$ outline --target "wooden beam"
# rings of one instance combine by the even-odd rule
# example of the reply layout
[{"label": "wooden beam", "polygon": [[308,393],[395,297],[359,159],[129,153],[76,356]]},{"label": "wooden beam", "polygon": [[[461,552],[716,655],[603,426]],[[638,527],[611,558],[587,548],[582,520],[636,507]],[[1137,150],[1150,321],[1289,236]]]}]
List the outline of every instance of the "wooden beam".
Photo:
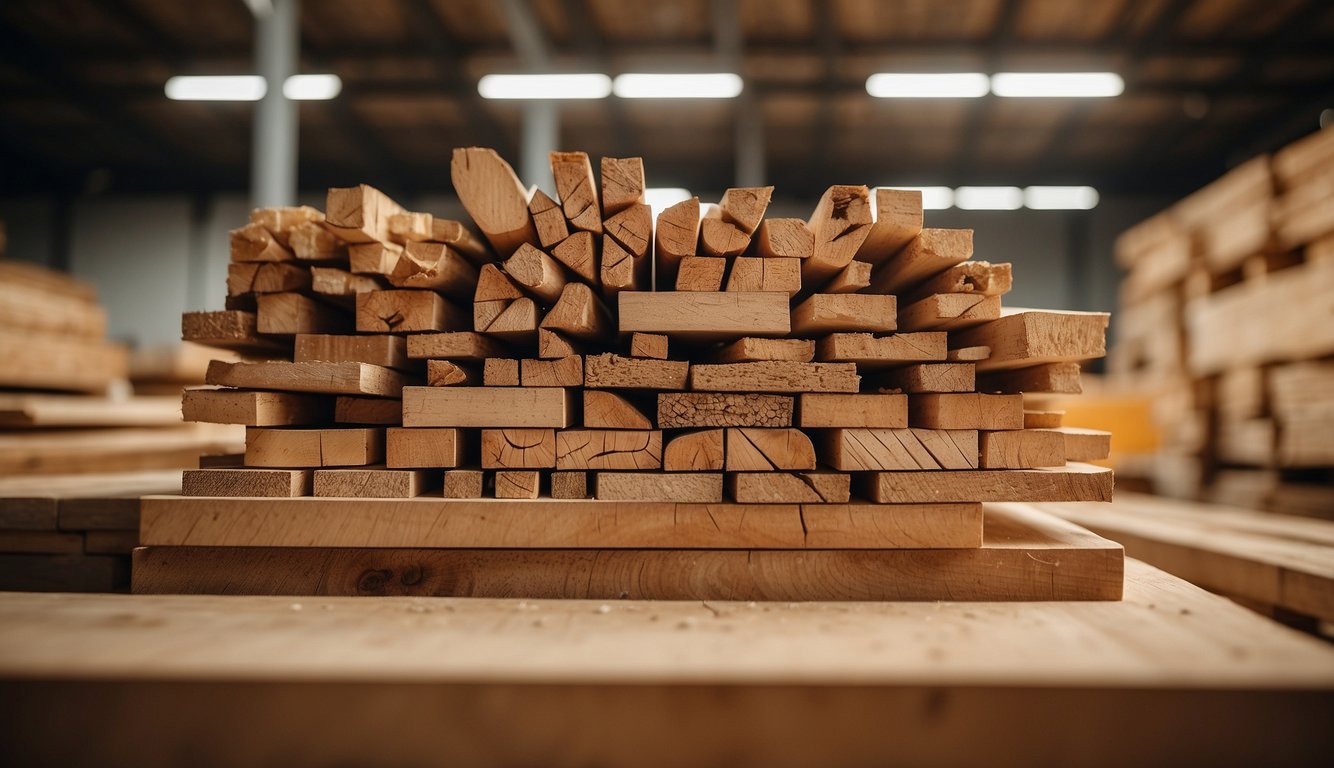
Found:
[{"label": "wooden beam", "polygon": [[314,471],[313,496],[333,498],[390,499],[407,499],[421,496],[426,489],[429,481],[426,471],[413,469],[390,469],[378,467],[349,469],[322,469]]},{"label": "wooden beam", "polygon": [[899,190],[881,187],[874,190],[875,200],[874,206],[875,218],[868,235],[856,253],[857,260],[875,265],[881,264],[892,257],[905,247],[922,231],[923,217],[922,194],[920,190]]},{"label": "wooden beam", "polygon": [[573,228],[598,234],[603,232],[601,209],[598,198],[598,189],[588,155],[584,152],[551,152],[549,156],[551,169],[564,215]]},{"label": "wooden beam", "polygon": [[731,269],[727,277],[725,291],[748,291],[771,292],[776,291],[786,293],[789,297],[794,296],[801,291],[800,260],[791,258],[766,258],[741,256],[732,260]]},{"label": "wooden beam", "polygon": [[218,386],[279,391],[397,397],[410,379],[393,369],[357,362],[293,362],[277,361],[230,363],[214,359],[209,363],[204,383]]},{"label": "wooden beam", "polygon": [[407,357],[407,344],[404,337],[386,334],[331,335],[301,334],[296,336],[293,358],[294,362],[359,362],[404,371],[413,371],[420,367],[415,364]]},{"label": "wooden beam", "polygon": [[676,392],[657,394],[657,425],[662,429],[704,427],[790,427],[793,423],[793,398],[788,396],[760,394],[739,394],[704,392]]},{"label": "wooden beam", "polygon": [[585,358],[585,386],[592,388],[678,390],[685,389],[689,377],[690,363],[683,361],[676,361],[633,358],[608,353],[600,355],[590,355]]},{"label": "wooden beam", "polygon": [[1037,502],[1060,501],[1111,501],[1113,473],[1111,469],[1080,464],[1068,464],[1063,468],[1017,470],[903,471],[874,473],[859,477],[857,483],[859,496],[875,503],[904,504],[931,502],[994,501],[1018,501]]},{"label": "wooden beam", "polygon": [[550,252],[552,256],[587,284],[596,287],[600,285],[599,270],[595,237],[592,233],[580,231],[572,234],[551,248]]},{"label": "wooden beam", "polygon": [[655,229],[656,282],[659,286],[674,285],[679,263],[683,257],[696,256],[700,225],[700,202],[697,196],[665,208],[658,216]]},{"label": "wooden beam", "polygon": [[246,467],[302,467],[361,466],[384,462],[384,430],[375,428],[281,429],[247,427],[245,461]]},{"label": "wooden beam", "polygon": [[999,319],[1002,313],[1000,297],[964,293],[960,294],[934,294],[908,305],[899,312],[898,318],[899,326],[905,330],[916,331],[941,330],[954,331],[981,325]]},{"label": "wooden beam", "polygon": [[815,355],[820,361],[856,363],[861,369],[871,369],[892,367],[913,363],[939,361],[946,359],[947,334],[943,332],[924,333],[900,333],[878,337],[869,334],[835,333],[819,340],[816,346]]},{"label": "wooden beam", "polygon": [[522,290],[529,294],[544,307],[549,307],[555,304],[566,284],[565,272],[557,261],[529,243],[522,243],[518,248],[504,263],[504,270]]},{"label": "wooden beam", "polygon": [[517,387],[520,383],[520,369],[519,360],[512,358],[488,358],[484,361],[483,370],[483,385],[489,387]]},{"label": "wooden beam", "polygon": [[466,331],[460,332],[415,334],[407,336],[407,356],[412,359],[433,358],[448,359],[479,360],[489,357],[505,356],[506,349],[503,345],[491,338],[479,333]]},{"label": "wooden beam", "polygon": [[774,504],[803,503],[820,504],[847,504],[850,499],[851,476],[842,472],[739,472],[729,474],[727,479],[729,496],[737,503]]},{"label": "wooden beam", "polygon": [[574,424],[574,398],[566,389],[513,387],[500,388],[478,387],[405,387],[403,391],[403,426],[408,427],[541,427],[564,428]]},{"label": "wooden beam", "polygon": [[389,223],[390,217],[403,211],[402,207],[382,192],[365,184],[353,187],[329,189],[326,201],[325,226],[332,232],[345,241],[352,243],[388,242],[392,240]]},{"label": "wooden beam", "polygon": [[1063,312],[1023,310],[978,327],[955,334],[951,339],[952,346],[984,345],[991,348],[990,358],[977,363],[978,372],[1028,367],[1054,363],[1067,363],[1105,356],[1105,335],[1110,315],[1098,312]]},{"label": "wooden beam", "polygon": [[980,458],[979,467],[983,469],[1026,469],[1044,467],[1063,467],[1066,462],[1065,440],[1061,433],[1048,430],[1018,429],[1012,430],[982,432],[980,438]]},{"label": "wooden beam", "polygon": [[630,348],[630,357],[664,360],[668,358],[668,350],[669,340],[667,336],[659,334],[643,333],[636,332],[631,335]]},{"label": "wooden beam", "polygon": [[903,428],[908,426],[908,398],[902,394],[865,394],[803,393],[798,396],[797,426],[804,428]]},{"label": "wooden beam", "polygon": [[874,378],[873,383],[876,387],[883,389],[892,389],[907,393],[917,394],[930,393],[959,393],[972,392],[976,389],[975,382],[975,367],[973,363],[928,363],[907,366],[885,372]]},{"label": "wooden beam", "polygon": [[500,470],[495,473],[494,483],[495,495],[497,499],[512,499],[531,500],[536,499],[540,496],[541,472],[534,470]]},{"label": "wooden beam", "polygon": [[787,361],[767,361],[760,362],[725,364],[699,364],[691,367],[690,388],[697,391],[736,392],[857,392],[861,378],[856,373],[856,365],[851,363],[802,363]]},{"label": "wooden beam", "polygon": [[509,257],[522,243],[538,244],[539,240],[529,212],[526,192],[510,165],[493,150],[487,148],[471,147],[454,149],[450,165],[451,178],[455,191],[469,215],[501,258]]},{"label": "wooden beam", "polygon": [[816,344],[813,340],[792,339],[773,339],[749,337],[743,337],[715,351],[710,359],[720,363],[750,362],[774,360],[782,360],[800,362],[811,362],[815,355]]},{"label": "wooden beam", "polygon": [[595,477],[598,500],[603,501],[669,502],[694,503],[720,503],[723,499],[723,477],[721,473],[596,472]]},{"label": "wooden beam", "polygon": [[671,438],[664,447],[662,467],[665,472],[698,472],[721,471],[725,468],[724,429],[706,429],[680,433]]},{"label": "wooden beam", "polygon": [[716,292],[722,289],[727,267],[727,259],[714,256],[685,256],[678,262],[674,290],[678,292]]},{"label": "wooden beam", "polygon": [[427,289],[441,292],[456,300],[465,301],[472,299],[478,283],[478,270],[460,252],[443,243],[413,241],[408,243],[387,279],[395,287],[409,289]]},{"label": "wooden beam", "polygon": [[909,303],[918,301],[934,294],[953,294],[962,293],[986,296],[999,296],[1009,293],[1012,287],[1012,266],[1008,263],[993,264],[986,261],[966,261],[948,269],[918,285],[904,301]]},{"label": "wooden beam", "polygon": [[181,494],[185,496],[206,497],[240,497],[257,498],[298,497],[311,495],[313,470],[298,469],[226,468],[222,469],[187,469],[182,472]]},{"label": "wooden beam", "polygon": [[527,358],[520,360],[520,385],[527,387],[581,387],[584,383],[584,369],[583,356],[574,355],[556,359],[535,359]]},{"label": "wooden beam", "polygon": [[978,468],[978,434],[977,430],[909,429],[875,428],[871,429],[834,429],[821,432],[819,456],[821,462],[839,471],[904,470],[951,470],[974,469]]},{"label": "wooden beam", "polygon": [[556,469],[595,470],[600,469],[621,470],[639,470],[660,469],[662,465],[662,432],[658,430],[623,430],[567,429],[556,432]]},{"label": "wooden beam", "polygon": [[977,375],[978,389],[985,392],[1031,392],[1073,394],[1080,394],[1082,390],[1079,363],[1057,363],[1023,368],[982,372]]},{"label": "wooden beam", "polygon": [[583,426],[591,428],[648,430],[654,427],[654,421],[624,395],[610,391],[585,389],[583,393]]},{"label": "wooden beam", "polygon": [[183,421],[258,426],[290,426],[326,423],[332,419],[332,400],[315,395],[279,392],[200,388],[183,390],[181,413]]},{"label": "wooden beam", "polygon": [[472,330],[472,318],[462,310],[433,291],[427,290],[387,290],[358,294],[356,298],[356,330],[363,333],[411,333]]},{"label": "wooden beam", "polygon": [[897,254],[880,264],[874,273],[870,290],[877,293],[901,293],[948,269],[969,259],[973,253],[973,231],[969,229],[947,229],[925,228]]},{"label": "wooden beam", "polygon": [[803,285],[817,286],[833,277],[851,261],[869,234],[872,222],[868,188],[864,186],[835,185],[827,189],[807,223],[814,236],[813,254],[802,262]]},{"label": "wooden beam", "polygon": [[776,218],[763,220],[752,237],[751,253],[755,256],[765,258],[784,258],[807,259],[814,254],[815,236],[804,220]]},{"label": "wooden beam", "polygon": [[619,330],[623,333],[636,331],[658,333],[690,341],[723,341],[748,336],[784,336],[791,332],[789,309],[786,296],[776,293],[708,292],[624,292],[618,296],[619,314]]},{"label": "wooden beam", "polygon": [[815,450],[809,437],[800,430],[789,428],[761,428],[741,427],[726,429],[725,465],[726,471],[811,470],[815,468],[816,462]]},{"label": "wooden beam", "polygon": [[386,465],[391,468],[451,468],[460,466],[468,462],[469,435],[465,431],[454,428],[413,428],[391,427],[386,430]]},{"label": "wooden beam", "polygon": [[332,306],[298,293],[276,293],[257,296],[256,328],[260,334],[291,335],[303,333],[338,333],[350,330],[351,319],[347,314]]},{"label": "wooden beam", "polygon": [[1023,429],[1023,395],[1014,394],[952,393],[948,394],[928,394],[912,395],[909,399],[910,423],[915,427],[949,430],[1004,430]]},{"label": "wooden beam", "polygon": [[602,157],[600,161],[602,200],[602,214],[605,220],[634,204],[645,202],[644,192],[646,187],[644,170],[642,158],[637,157],[625,158]]},{"label": "wooden beam", "polygon": [[857,294],[828,294],[818,293],[809,297],[792,310],[792,333],[802,336],[823,336],[831,333],[886,332],[896,330],[896,297],[889,295]]},{"label": "wooden beam", "polygon": [[768,187],[730,188],[724,192],[719,206],[722,220],[733,225],[749,238],[759,227],[770,202],[774,189],[773,185]]},{"label": "wooden beam", "polygon": [[556,464],[556,433],[554,429],[529,428],[509,428],[505,429],[483,429],[481,433],[481,466],[485,469],[537,469],[554,468]]},{"label": "wooden beam", "polygon": [[540,189],[533,187],[528,205],[536,232],[539,245],[545,250],[549,250],[569,237],[570,233],[568,223],[559,205]]}]

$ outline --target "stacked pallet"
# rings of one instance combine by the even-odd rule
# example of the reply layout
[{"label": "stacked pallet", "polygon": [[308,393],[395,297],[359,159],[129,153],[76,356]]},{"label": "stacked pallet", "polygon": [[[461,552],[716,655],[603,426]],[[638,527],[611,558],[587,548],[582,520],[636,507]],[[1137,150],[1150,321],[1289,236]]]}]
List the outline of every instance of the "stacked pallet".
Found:
[{"label": "stacked pallet", "polygon": [[[477,229],[410,211],[369,186],[329,190],[327,209],[265,209],[233,237],[232,310],[185,317],[186,338],[284,350],[285,360],[211,364],[206,388],[185,392],[186,419],[247,425],[245,465],[186,471],[182,497],[145,500],[135,588],[214,591],[435,592],[596,597],[879,597],[982,599],[1106,598],[1121,569],[1119,549],[1076,528],[1048,526],[1040,512],[983,511],[983,501],[1109,500],[1111,471],[1079,463],[1106,457],[1108,434],[1062,429],[1058,413],[1025,413],[1022,392],[1078,392],[1079,361],[1102,356],[1107,314],[1001,309],[1011,266],[973,260],[972,230],[924,229],[920,193],[831,186],[807,220],[768,217],[772,188],[730,189],[716,206],[689,199],[654,215],[645,202],[641,160],[603,158],[599,183],[586,153],[552,153],[557,197],[524,188],[508,164],[489,148],[456,149],[451,169],[455,189]],[[296,227],[330,244],[310,257],[298,253]],[[314,287],[318,269],[341,274],[337,296]],[[825,563],[819,581],[807,572],[814,561]]]},{"label": "stacked pallet", "polygon": [[1330,469],[1334,462],[1334,322],[1334,162],[1334,132],[1321,131],[1274,154],[1249,161],[1212,184],[1124,234],[1117,243],[1117,258],[1129,271],[1122,289],[1118,342],[1108,366],[1121,386],[1155,392],[1163,447],[1155,461],[1160,492],[1282,511],[1309,513],[1334,508]]}]

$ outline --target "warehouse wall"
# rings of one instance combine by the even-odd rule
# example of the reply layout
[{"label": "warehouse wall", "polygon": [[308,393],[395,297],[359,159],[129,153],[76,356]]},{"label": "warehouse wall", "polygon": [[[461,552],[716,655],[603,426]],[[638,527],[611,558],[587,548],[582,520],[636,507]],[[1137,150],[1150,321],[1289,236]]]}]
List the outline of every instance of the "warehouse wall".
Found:
[{"label": "warehouse wall", "polygon": [[[246,221],[249,205],[244,195],[220,195],[195,202],[185,196],[81,199],[68,206],[69,226],[60,225],[60,205],[49,199],[0,199],[0,218],[7,223],[10,257],[58,266],[66,259],[71,272],[96,284],[110,313],[112,335],[139,344],[162,344],[179,338],[179,314],[188,309],[222,309],[228,258],[227,231]],[[1016,283],[1008,304],[1061,309],[1114,310],[1119,277],[1110,254],[1117,233],[1166,206],[1171,200],[1108,199],[1091,212],[1019,211],[927,211],[928,226],[974,228],[977,258],[1014,264]],[[456,202],[443,195],[403,201],[404,205],[445,215],[460,215]],[[781,203],[774,206],[775,214],[804,216],[810,211]],[[302,202],[322,207],[322,194],[304,195]]]}]

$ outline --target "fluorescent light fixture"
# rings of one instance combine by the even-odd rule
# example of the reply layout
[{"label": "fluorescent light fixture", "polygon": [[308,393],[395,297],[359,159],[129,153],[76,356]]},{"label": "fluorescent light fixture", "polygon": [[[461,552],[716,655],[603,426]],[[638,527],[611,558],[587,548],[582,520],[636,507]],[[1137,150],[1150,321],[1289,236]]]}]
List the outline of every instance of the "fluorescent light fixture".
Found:
[{"label": "fluorescent light fixture", "polygon": [[922,195],[922,205],[925,210],[945,210],[954,206],[954,191],[950,187],[940,186],[898,186],[889,188],[920,191]]},{"label": "fluorescent light fixture", "polygon": [[867,78],[865,87],[869,95],[879,98],[978,98],[987,94],[989,87],[988,77],[981,73],[876,73]]},{"label": "fluorescent light fixture", "polygon": [[286,98],[293,100],[330,100],[338,96],[341,91],[342,84],[341,80],[337,75],[329,74],[307,74],[290,76],[283,84],[283,93]]},{"label": "fluorescent light fixture", "polygon": [[966,186],[955,189],[954,202],[957,207],[967,210],[1014,210],[1022,207],[1024,200],[1023,191],[1017,187],[1007,186]]},{"label": "fluorescent light fixture", "polygon": [[743,90],[743,81],[739,75],[731,73],[673,74],[626,73],[616,77],[613,84],[613,91],[617,97],[632,99],[639,98],[692,98],[701,99],[736,98]]},{"label": "fluorescent light fixture", "polygon": [[682,188],[646,188],[644,194],[646,203],[648,204],[655,220],[658,213],[675,204],[691,198],[692,194],[689,190]]},{"label": "fluorescent light fixture", "polygon": [[1031,72],[1002,72],[991,76],[991,90],[995,95],[1004,97],[1112,97],[1120,95],[1124,89],[1124,81],[1118,74],[1110,72],[1053,72],[1049,73]]},{"label": "fluorescent light fixture", "polygon": [[515,99],[538,100],[567,99],[605,99],[611,92],[611,80],[606,74],[590,73],[572,73],[568,74],[496,74],[483,76],[478,83],[478,93],[485,99]]},{"label": "fluorescent light fixture", "polygon": [[165,94],[169,99],[187,101],[258,101],[264,97],[267,89],[265,79],[256,75],[228,75],[224,76],[177,76],[169,78],[165,85]]},{"label": "fluorescent light fixture", "polygon": [[1099,200],[1098,192],[1094,188],[1087,186],[1031,186],[1024,189],[1024,203],[1027,208],[1041,210],[1086,210],[1094,208]]}]

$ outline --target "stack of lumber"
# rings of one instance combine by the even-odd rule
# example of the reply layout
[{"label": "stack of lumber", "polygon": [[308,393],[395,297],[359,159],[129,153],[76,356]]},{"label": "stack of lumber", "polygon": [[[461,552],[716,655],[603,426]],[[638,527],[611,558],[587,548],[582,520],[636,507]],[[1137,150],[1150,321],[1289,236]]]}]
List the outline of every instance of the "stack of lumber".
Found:
[{"label": "stack of lumber", "polygon": [[0,260],[0,476],[19,474],[61,474],[194,467],[200,454],[240,450],[242,434],[234,427],[182,423],[177,397],[128,396],[126,348],[106,340],[106,316],[91,285],[39,266]]},{"label": "stack of lumber", "polygon": [[138,540],[140,496],[171,492],[180,485],[181,471],[168,469],[121,473],[0,478],[0,590],[82,592],[124,591],[129,588],[130,554]]},{"label": "stack of lumber", "polygon": [[1118,387],[1153,394],[1163,445],[1153,461],[1157,491],[1299,514],[1334,507],[1334,288],[1334,131],[1324,130],[1268,156],[1257,157],[1121,236],[1117,243],[1117,259],[1129,272],[1122,286],[1117,342],[1108,367]]},{"label": "stack of lumber", "polygon": [[[557,197],[526,188],[492,149],[456,149],[450,173],[473,226],[409,211],[372,186],[330,189],[324,214],[309,208],[260,210],[234,235],[230,310],[185,317],[187,340],[284,350],[285,360],[210,364],[206,388],[186,390],[183,410],[188,420],[246,425],[245,465],[186,471],[182,497],[146,500],[135,582],[145,590],[266,591],[316,589],[603,597],[883,597],[1000,599],[1107,598],[1106,577],[1119,584],[1120,550],[1072,528],[1048,529],[1041,515],[996,515],[983,537],[983,501],[1109,500],[1112,472],[1083,462],[1107,457],[1108,434],[1062,428],[1059,413],[1025,413],[1022,392],[1078,392],[1079,361],[1103,356],[1107,314],[1001,309],[1012,279],[1010,265],[973,260],[972,231],[924,228],[920,193],[852,186],[831,186],[806,221],[766,216],[773,188],[729,189],[715,206],[692,198],[653,215],[645,201],[641,160],[603,158],[599,183],[586,153],[551,154]],[[945,561],[967,569],[969,587],[947,584]],[[901,574],[921,569],[932,575],[918,589],[900,585]],[[812,558],[828,564],[820,580],[808,575]],[[292,579],[295,572],[325,575],[313,584]],[[306,240],[325,247],[303,254]]]}]

